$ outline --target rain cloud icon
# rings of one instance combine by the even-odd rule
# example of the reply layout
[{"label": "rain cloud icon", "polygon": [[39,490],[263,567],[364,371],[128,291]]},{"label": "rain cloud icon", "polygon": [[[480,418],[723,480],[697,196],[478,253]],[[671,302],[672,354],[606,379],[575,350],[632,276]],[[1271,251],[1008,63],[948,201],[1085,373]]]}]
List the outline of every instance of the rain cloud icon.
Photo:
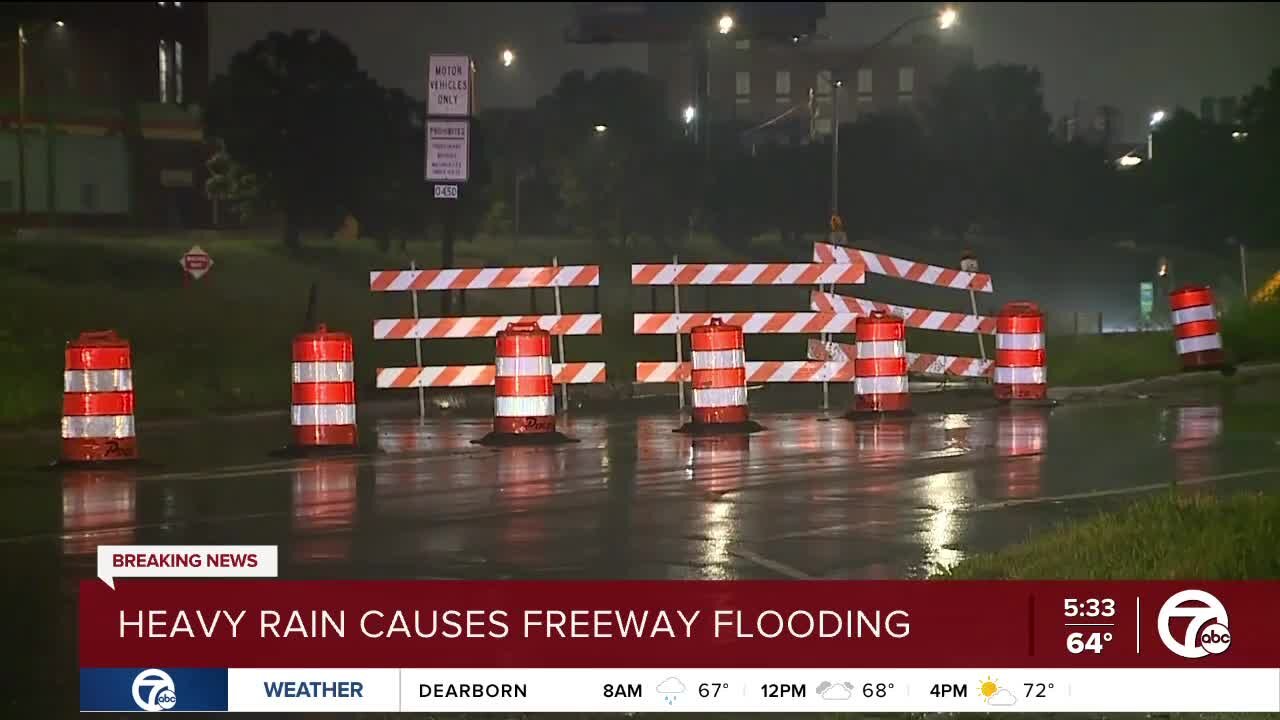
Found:
[{"label": "rain cloud icon", "polygon": [[665,701],[669,704],[673,703],[678,695],[683,694],[686,690],[685,686],[679,678],[673,676],[665,679],[657,686],[656,690],[658,694],[664,696]]}]

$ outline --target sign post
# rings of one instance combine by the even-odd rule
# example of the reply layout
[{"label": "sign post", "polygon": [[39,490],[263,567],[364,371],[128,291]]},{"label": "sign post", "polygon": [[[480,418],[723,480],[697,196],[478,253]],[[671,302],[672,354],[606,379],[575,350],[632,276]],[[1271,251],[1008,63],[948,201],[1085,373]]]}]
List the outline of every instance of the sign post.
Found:
[{"label": "sign post", "polygon": [[[426,102],[424,180],[432,185],[433,199],[446,201],[444,212],[444,233],[441,265],[447,268],[453,266],[453,252],[461,187],[469,178],[469,151],[470,119],[474,106],[474,66],[469,56],[456,54],[429,55],[426,82]],[[441,298],[442,313],[449,314],[452,306],[452,291],[445,291]]]},{"label": "sign post", "polygon": [[208,273],[214,263],[212,257],[198,245],[194,245],[180,258],[180,265],[184,272],[184,287],[188,285],[190,280],[198,280]]},{"label": "sign post", "polygon": [[[977,259],[970,250],[965,250],[961,257],[960,266],[962,271],[975,273],[979,272],[979,264]],[[985,362],[987,358],[983,334],[979,332],[975,334],[977,335],[981,359]],[[976,298],[974,290],[970,287],[969,292],[972,312],[975,317],[979,316],[976,302]]]}]

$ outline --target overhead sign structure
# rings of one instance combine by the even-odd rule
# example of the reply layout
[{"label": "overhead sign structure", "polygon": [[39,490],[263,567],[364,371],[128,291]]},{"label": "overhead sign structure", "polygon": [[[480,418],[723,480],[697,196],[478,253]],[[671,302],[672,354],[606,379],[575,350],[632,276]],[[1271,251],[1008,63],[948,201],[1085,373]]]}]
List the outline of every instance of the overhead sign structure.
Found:
[{"label": "overhead sign structure", "polygon": [[455,117],[468,117],[471,113],[472,69],[470,58],[464,55],[430,55],[427,79],[427,115],[432,116]]},{"label": "overhead sign structure", "polygon": [[469,175],[468,150],[468,136],[469,124],[467,120],[444,120],[428,119],[426,123],[427,140],[426,145],[426,168],[425,179],[430,182],[442,182],[446,183],[467,182]]},{"label": "overhead sign structure", "polygon": [[213,258],[198,245],[193,245],[193,247],[184,254],[180,260],[180,264],[186,274],[193,279],[198,280],[204,276],[211,268],[213,264]]}]

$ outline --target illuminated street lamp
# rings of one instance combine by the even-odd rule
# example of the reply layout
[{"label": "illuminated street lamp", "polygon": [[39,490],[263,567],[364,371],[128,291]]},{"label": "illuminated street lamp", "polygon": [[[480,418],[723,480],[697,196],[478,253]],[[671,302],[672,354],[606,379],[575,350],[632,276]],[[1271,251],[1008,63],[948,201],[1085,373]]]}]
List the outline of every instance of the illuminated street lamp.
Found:
[{"label": "illuminated street lamp", "polygon": [[696,118],[697,113],[696,108],[692,105],[687,105],[683,111],[683,119],[685,124],[687,125],[691,124]]},{"label": "illuminated street lamp", "polygon": [[506,48],[501,53],[501,62],[504,67],[511,67],[516,58],[515,53],[510,48]]},{"label": "illuminated street lamp", "polygon": [[718,32],[721,34],[727,34],[733,30],[735,23],[734,18],[730,15],[726,13],[719,18],[718,25]]},{"label": "illuminated street lamp", "polygon": [[1148,145],[1148,152],[1147,159],[1151,161],[1153,154],[1153,147],[1154,131],[1166,118],[1166,113],[1163,109],[1158,109],[1151,114],[1149,122]]},{"label": "illuminated street lamp", "polygon": [[593,127],[596,134],[601,134],[605,133],[608,129],[606,125],[602,124],[597,124]]},{"label": "illuminated street lamp", "polygon": [[958,13],[953,7],[946,7],[938,14],[938,25],[940,29],[945,30],[949,29],[957,23],[958,19]]}]

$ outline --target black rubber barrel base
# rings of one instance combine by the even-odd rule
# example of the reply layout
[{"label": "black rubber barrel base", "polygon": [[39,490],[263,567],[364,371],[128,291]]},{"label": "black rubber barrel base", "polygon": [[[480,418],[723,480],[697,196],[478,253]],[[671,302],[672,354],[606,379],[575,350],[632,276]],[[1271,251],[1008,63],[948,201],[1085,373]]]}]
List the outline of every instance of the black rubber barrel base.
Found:
[{"label": "black rubber barrel base", "polygon": [[765,427],[754,421],[748,421],[739,423],[698,423],[689,421],[672,432],[700,436],[734,435],[749,434],[765,430]]},{"label": "black rubber barrel base", "polygon": [[557,431],[540,433],[504,433],[492,432],[477,440],[471,440],[473,444],[498,447],[529,446],[544,446],[579,442],[578,439],[569,437]]}]

